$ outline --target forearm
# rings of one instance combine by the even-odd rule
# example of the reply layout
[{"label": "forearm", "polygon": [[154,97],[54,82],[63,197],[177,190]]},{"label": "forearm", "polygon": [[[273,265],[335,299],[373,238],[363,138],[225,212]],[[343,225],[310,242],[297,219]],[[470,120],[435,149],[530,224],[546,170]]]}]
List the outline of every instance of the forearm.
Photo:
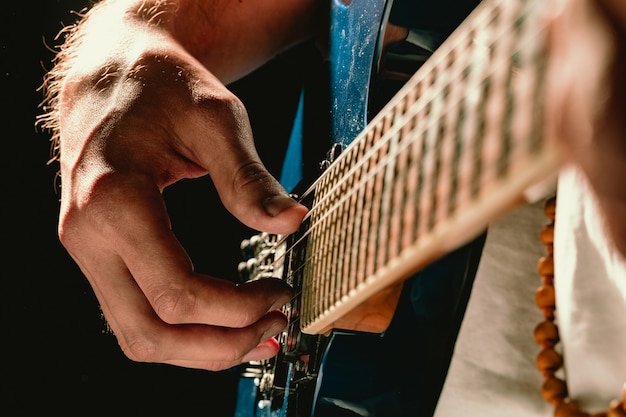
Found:
[{"label": "forearm", "polygon": [[[134,52],[147,45],[156,46],[154,42],[173,41],[204,65],[226,83],[238,78],[293,44],[315,35],[321,31],[325,9],[323,0],[290,0],[277,3],[272,1],[260,0],[252,2],[234,2],[226,0],[205,0],[201,1],[187,0],[103,0],[91,9],[77,31],[80,42],[72,42],[70,54],[74,56],[74,63],[95,60],[94,52],[102,59]],[[165,51],[172,45],[165,42],[162,46]]]}]

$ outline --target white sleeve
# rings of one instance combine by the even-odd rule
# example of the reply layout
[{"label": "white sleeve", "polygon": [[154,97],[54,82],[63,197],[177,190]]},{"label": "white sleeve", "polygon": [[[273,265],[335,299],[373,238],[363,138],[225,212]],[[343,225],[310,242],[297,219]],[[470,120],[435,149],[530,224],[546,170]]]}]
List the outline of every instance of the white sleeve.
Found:
[{"label": "white sleeve", "polygon": [[568,168],[560,174],[557,195],[557,208],[555,228],[555,268],[556,312],[564,358],[567,384],[570,395],[588,412],[606,410],[610,401],[620,397],[622,386],[626,380],[626,260],[613,248],[604,231],[605,226],[591,190],[583,174],[574,168]]}]

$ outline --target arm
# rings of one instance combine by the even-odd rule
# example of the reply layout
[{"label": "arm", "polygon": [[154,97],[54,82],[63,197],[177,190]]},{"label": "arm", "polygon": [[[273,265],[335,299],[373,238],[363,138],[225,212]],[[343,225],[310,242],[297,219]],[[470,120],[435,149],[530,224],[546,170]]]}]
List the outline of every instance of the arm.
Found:
[{"label": "arm", "polygon": [[52,128],[58,145],[62,187],[59,233],[61,241],[91,283],[106,318],[126,355],[133,360],[215,370],[228,368],[241,362],[271,357],[278,349],[272,337],[286,325],[286,319],[277,309],[291,297],[290,289],[279,280],[262,280],[237,286],[226,281],[195,273],[188,257],[172,233],[161,191],[179,179],[210,175],[226,208],[248,226],[269,232],[286,233],[296,230],[307,209],[294,202],[264,168],[255,150],[247,115],[241,103],[223,85],[241,76],[294,43],[315,35],[317,17],[324,6],[313,1],[274,1],[104,0],[91,9],[67,39],[48,80],[50,111],[46,126]]}]

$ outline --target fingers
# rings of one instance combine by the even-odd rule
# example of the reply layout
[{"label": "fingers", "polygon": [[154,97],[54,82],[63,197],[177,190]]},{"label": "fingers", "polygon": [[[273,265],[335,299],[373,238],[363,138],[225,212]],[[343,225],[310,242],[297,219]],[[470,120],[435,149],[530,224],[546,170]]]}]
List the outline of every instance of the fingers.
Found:
[{"label": "fingers", "polygon": [[62,222],[61,239],[88,278],[101,304],[103,312],[127,356],[136,361],[157,362],[215,370],[227,368],[250,358],[269,358],[277,353],[277,345],[267,340],[281,331],[287,324],[286,318],[277,310],[291,298],[291,289],[279,279],[263,279],[241,285],[195,273],[188,257],[170,229],[166,211],[158,188],[146,177],[137,177],[132,180],[118,178],[114,175],[99,181],[90,200],[81,209],[71,208],[67,210]]},{"label": "fingers", "polygon": [[[89,261],[79,261],[82,270],[89,279],[100,302],[102,310],[124,353],[132,360],[142,362],[157,362],[202,369],[215,370],[225,369],[248,360],[268,359],[277,353],[278,347],[275,341],[268,340],[280,332],[287,324],[287,318],[280,312],[272,308],[281,301],[275,301],[269,308],[268,313],[261,313],[258,318],[248,312],[247,317],[254,321],[244,327],[233,328],[221,325],[193,324],[193,320],[189,320],[188,324],[170,324],[163,320],[157,313],[120,257],[95,246],[87,247],[81,258]],[[237,316],[242,306],[222,306],[223,310],[217,317],[213,317],[208,320],[218,323],[225,316]],[[216,299],[222,294],[221,287],[210,287]],[[249,297],[248,302],[253,305],[256,299]]]},{"label": "fingers", "polygon": [[[125,354],[132,360],[142,362],[156,362],[212,370],[225,369],[249,360],[266,359],[275,355],[279,345],[267,340],[280,332],[287,324],[286,318],[278,311],[269,312],[248,327],[238,328],[193,324],[181,324],[173,325],[163,322],[151,309],[145,298],[140,302],[141,294],[137,293],[137,300],[120,302],[117,298],[107,298],[107,309],[103,308],[106,317],[111,317],[111,326]],[[124,294],[132,295],[131,289],[127,289]]]},{"label": "fingers", "polygon": [[[88,210],[90,224],[84,226],[93,229],[95,236],[99,236],[100,251],[118,256],[161,320],[171,324],[196,323],[235,327],[244,327],[251,324],[264,314],[281,306],[291,298],[291,290],[282,280],[276,279],[259,280],[238,286],[230,282],[195,273],[191,262],[170,228],[166,210],[160,192],[147,177],[139,177],[132,181],[123,181],[114,177],[101,181],[96,194],[102,196],[96,201],[92,201]],[[103,279],[111,279],[124,272],[120,268],[109,270],[114,258],[98,262],[98,274],[103,275]],[[79,242],[78,250],[85,251],[84,242]],[[97,255],[92,253],[89,258]]]}]

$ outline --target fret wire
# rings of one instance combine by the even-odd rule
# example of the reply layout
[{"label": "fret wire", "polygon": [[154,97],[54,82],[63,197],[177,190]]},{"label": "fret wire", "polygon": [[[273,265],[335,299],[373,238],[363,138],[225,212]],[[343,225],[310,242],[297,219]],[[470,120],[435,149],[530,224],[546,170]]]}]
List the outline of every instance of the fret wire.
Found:
[{"label": "fret wire", "polygon": [[[302,288],[304,284],[304,277],[306,273],[305,271],[310,269],[310,264],[305,263],[306,255],[306,245],[294,247],[288,259],[289,268],[285,270],[291,272],[291,277],[288,275],[285,280],[293,282],[293,288]],[[303,313],[309,312],[308,293],[306,297],[295,297],[292,301],[292,309],[294,314],[299,317]]]},{"label": "fret wire", "polygon": [[[450,187],[447,202],[447,210],[445,214],[450,217],[456,212],[457,204],[462,199],[458,194],[460,189],[459,182],[461,159],[464,149],[463,134],[466,123],[466,106],[468,105],[466,95],[468,88],[469,68],[471,64],[470,59],[471,54],[466,54],[461,51],[456,51],[457,63],[462,70],[460,72],[461,76],[455,87],[455,100],[458,99],[458,111],[452,119],[456,123],[453,123],[453,128],[449,129],[451,136],[451,151],[452,155],[449,164]],[[463,49],[466,50],[471,43],[471,39]]]},{"label": "fret wire", "polygon": [[439,218],[445,219],[450,217],[454,211],[452,202],[457,198],[452,194],[456,192],[453,184],[456,180],[454,172],[454,166],[457,162],[455,159],[455,152],[456,142],[455,137],[460,125],[459,112],[464,105],[463,94],[465,87],[465,80],[463,79],[464,69],[467,65],[463,58],[463,52],[456,49],[452,49],[449,54],[450,72],[459,75],[454,78],[455,82],[451,83],[449,94],[449,101],[454,104],[454,111],[450,111],[445,118],[447,127],[442,150],[442,163],[441,180],[439,185],[438,198],[440,202]]},{"label": "fret wire", "polygon": [[[338,278],[334,272],[334,267],[336,262],[337,250],[337,246],[336,242],[337,238],[337,230],[338,214],[340,210],[340,204],[336,203],[339,195],[336,191],[330,199],[328,204],[332,209],[332,213],[328,218],[329,226],[327,232],[327,239],[325,245],[328,249],[327,250],[328,256],[325,257],[325,264],[324,273],[327,291],[322,295],[324,310],[328,311],[334,304],[332,297],[334,293],[334,286],[335,282]],[[334,164],[335,170],[332,174],[330,183],[337,184],[338,170],[339,164]]]},{"label": "fret wire", "polygon": [[[428,215],[428,225],[427,230],[432,232],[438,220],[437,216],[441,202],[439,198],[439,189],[442,167],[442,160],[441,156],[444,148],[444,139],[447,133],[446,116],[453,112],[445,112],[447,113],[440,118],[441,122],[433,129],[435,133],[433,138],[434,144],[434,157],[431,159],[434,161],[430,185],[430,191],[431,208]],[[442,92],[440,106],[445,109],[449,94],[449,89],[447,85]]]},{"label": "fret wire", "polygon": [[[349,223],[346,212],[346,200],[342,203],[341,203],[337,212],[337,218],[336,235],[338,240],[337,249],[334,255],[334,266],[332,274],[335,279],[334,281],[333,298],[332,303],[334,304],[341,299],[342,294],[341,290],[342,282],[339,278],[344,276],[340,272],[344,256],[343,255],[345,250],[347,235],[346,225]],[[346,164],[346,159],[342,159],[339,163],[340,168],[339,172],[343,174]],[[341,195],[346,194],[346,182],[342,180],[342,184],[339,190]]]},{"label": "fret wire", "polygon": [[327,238],[324,246],[325,246],[327,255],[323,257],[325,264],[323,274],[325,285],[325,289],[324,294],[321,295],[323,308],[326,312],[333,304],[332,297],[334,293],[334,283],[337,277],[333,273],[333,268],[336,261],[336,252],[337,248],[336,241],[337,236],[336,229],[338,209],[332,211],[331,215],[328,218]]},{"label": "fret wire", "polygon": [[[520,49],[525,51],[529,51],[530,56],[528,60],[532,65],[534,86],[530,107],[532,112],[531,121],[532,119],[530,138],[528,142],[530,154],[534,154],[540,150],[542,145],[541,138],[543,137],[544,115],[541,104],[543,103],[545,91],[545,78],[547,70],[546,48],[547,44],[544,39],[532,36],[532,34],[538,33],[543,30],[541,19],[527,19],[527,33],[531,34],[524,39],[528,39],[530,45]],[[532,8],[534,5],[529,2],[526,6],[528,15],[532,13]]]},{"label": "fret wire", "polygon": [[[328,211],[330,215],[325,218],[324,237],[322,244],[324,253],[321,257],[321,263],[320,278],[323,283],[324,290],[322,294],[320,294],[320,300],[323,311],[327,311],[329,307],[329,300],[327,296],[331,292],[332,286],[331,265],[332,267],[332,251],[334,248],[332,244],[334,227],[337,210],[334,201],[337,195],[336,193],[331,193],[329,199],[326,199],[326,209],[323,211]],[[328,179],[328,185],[335,184],[333,176],[336,174],[336,164],[330,172]]]},{"label": "fret wire", "polygon": [[[498,179],[497,170],[497,166],[489,162],[493,160],[494,155],[499,155],[500,149],[499,139],[501,134],[500,130],[503,110],[502,104],[505,97],[503,97],[502,78],[505,74],[508,64],[506,61],[504,66],[499,66],[496,71],[490,72],[489,79],[489,94],[484,96],[485,107],[484,122],[484,131],[480,150],[480,179],[487,178],[493,180]],[[503,49],[502,45],[503,39],[496,42],[491,41],[489,45],[490,58],[490,62],[494,61],[499,62],[503,55]],[[499,12],[493,19],[494,30],[498,30],[501,25],[507,22]]]},{"label": "fret wire", "polygon": [[[437,203],[436,206],[435,220],[434,224],[449,218],[451,214],[450,204],[452,187],[451,182],[453,181],[452,168],[454,161],[454,135],[456,131],[455,125],[458,125],[458,111],[450,111],[442,120],[442,129],[439,140],[439,157],[435,158],[439,161],[438,167],[435,194]],[[458,81],[448,90],[448,100],[459,103],[458,108],[462,103],[462,99],[459,95],[458,91],[461,86]]]},{"label": "fret wire", "polygon": [[448,206],[447,215],[450,216],[457,212],[458,207],[466,196],[463,193],[466,183],[464,170],[467,166],[464,161],[470,153],[468,150],[471,147],[473,126],[466,114],[470,111],[471,101],[468,97],[471,93],[470,86],[472,79],[472,73],[473,59],[476,55],[473,49],[475,49],[474,38],[471,32],[466,39],[457,46],[456,53],[456,61],[459,68],[457,80],[458,81],[456,89],[457,93],[452,101],[458,101],[458,109],[455,113],[456,123],[451,131],[452,137],[452,157],[450,171],[450,193],[447,204]]},{"label": "fret wire", "polygon": [[[358,194],[356,192],[351,199],[345,200],[344,207],[344,216],[346,223],[342,229],[345,231],[344,246],[340,253],[345,254],[345,258],[342,263],[341,276],[344,278],[341,283],[339,300],[346,297],[350,288],[351,277],[352,273],[351,270],[354,266],[355,251],[353,249],[354,225],[357,217],[356,215]],[[342,191],[346,193],[348,189],[352,188],[355,177],[354,175],[345,182],[344,183],[345,187]],[[348,166],[352,163],[352,159],[346,159],[346,166]],[[350,221],[350,219],[354,219],[355,221]]]},{"label": "fret wire", "polygon": [[[388,245],[388,259],[396,258],[401,251],[403,238],[402,215],[405,211],[406,200],[407,174],[409,164],[408,161],[410,152],[406,151],[399,154],[396,167],[394,171],[394,176],[396,180],[393,184],[391,209],[390,220]],[[413,99],[407,95],[402,103],[404,103],[397,112],[394,112],[394,118],[396,123],[400,114],[406,112],[407,107]],[[398,134],[398,138],[405,137],[410,131],[413,125],[411,121],[404,126]]]},{"label": "fret wire", "polygon": [[[361,218],[359,223],[356,227],[359,238],[355,242],[356,248],[356,257],[355,280],[352,289],[356,289],[362,281],[365,274],[365,260],[366,252],[363,248],[362,242],[366,237],[368,232],[367,227],[369,223],[369,210],[370,200],[368,197],[368,178],[369,174],[366,163],[362,163],[360,171],[361,173],[359,182],[356,186],[362,196],[361,200],[360,209]],[[367,155],[370,151],[375,140],[376,134],[376,130],[372,129],[367,137],[367,141],[364,145],[364,153],[363,158],[371,163],[371,159]]]},{"label": "fret wire", "polygon": [[[512,72],[509,89],[514,110],[510,122],[510,129],[514,137],[527,137],[531,134],[533,125],[532,114],[532,107],[534,104],[532,100],[532,95],[535,81],[533,72],[528,70],[527,64],[532,62],[532,57],[534,45],[528,50],[521,50],[515,51],[512,66]],[[522,37],[528,33],[529,25],[528,19],[519,16],[516,22],[516,37]],[[514,145],[509,157],[509,164],[516,160],[519,153],[523,155],[528,154],[529,148],[520,146],[513,141],[512,144]]]},{"label": "fret wire", "polygon": [[[318,290],[314,292],[312,299],[315,303],[315,311],[317,317],[324,311],[324,306],[320,298],[326,289],[326,281],[323,272],[324,268],[325,254],[327,247],[324,240],[326,236],[326,227],[329,216],[322,216],[319,223],[318,238],[318,247],[317,252],[314,253],[316,267],[314,271],[315,275],[310,278],[317,281],[316,287]],[[322,188],[320,197],[328,196],[327,189],[328,185],[330,182],[330,176],[326,176]],[[327,208],[328,206],[328,198],[323,198],[323,203],[316,206],[324,210],[319,211],[330,213]]]},{"label": "fret wire", "polygon": [[343,250],[345,239],[345,228],[342,233],[340,226],[341,222],[339,215],[342,211],[337,209],[334,223],[338,226],[333,228],[333,232],[329,236],[330,239],[326,245],[334,249],[333,250],[328,262],[327,273],[324,274],[327,278],[328,283],[327,290],[324,296],[324,309],[330,309],[341,297],[341,286],[342,282],[338,279],[341,275],[337,272],[339,267],[344,258],[343,254]]},{"label": "fret wire", "polygon": [[[317,257],[318,267],[315,278],[319,281],[319,286],[322,290],[317,293],[316,301],[320,308],[320,312],[325,311],[326,307],[323,296],[324,294],[328,293],[328,287],[329,283],[326,274],[326,268],[329,257],[328,253],[329,247],[327,240],[329,224],[333,215],[336,210],[329,210],[332,197],[331,193],[329,198],[324,198],[323,204],[318,207],[324,212],[328,212],[328,216],[323,216],[320,223],[320,228],[319,232],[320,236],[319,251],[315,256]],[[326,179],[327,184],[331,184],[330,172]],[[325,191],[324,194],[328,195]]]},{"label": "fret wire", "polygon": [[[309,227],[312,232],[307,234],[307,247],[304,247],[305,257],[305,262],[302,264],[305,268],[305,272],[310,272],[302,277],[302,288],[310,288],[314,289],[317,284],[317,264],[311,261],[310,252],[315,253],[317,252],[318,244],[318,232]],[[302,315],[307,313],[310,315],[317,316],[318,314],[316,310],[316,302],[312,299],[316,291],[309,291],[305,293],[306,305],[306,310],[304,305]],[[311,217],[310,224],[317,224],[315,217]],[[306,316],[307,320],[308,320],[312,317]],[[298,247],[297,243],[293,247]],[[289,252],[289,250],[285,252],[285,254]]]},{"label": "fret wire", "polygon": [[[506,175],[509,164],[513,145],[512,130],[512,121],[515,110],[514,103],[514,98],[512,90],[513,79],[515,68],[519,68],[519,57],[517,51],[515,51],[515,43],[511,39],[507,44],[503,45],[502,50],[504,55],[510,56],[509,61],[508,70],[504,73],[507,75],[503,78],[504,88],[504,97],[505,109],[503,114],[501,130],[501,152],[496,165],[498,178]],[[518,39],[520,31],[522,20],[518,18],[513,24],[513,36]],[[514,14],[515,10],[511,7],[511,13]]]},{"label": "fret wire", "polygon": [[[420,177],[418,191],[418,195],[416,195],[418,210],[420,214],[417,230],[418,236],[428,233],[430,229],[432,211],[434,202],[432,198],[433,176],[434,166],[435,162],[431,156],[435,149],[435,143],[439,127],[437,123],[429,123],[424,132],[422,159],[420,163]],[[439,121],[441,113],[444,112],[442,105],[442,95],[437,93],[430,101],[429,111],[426,115],[432,119]],[[435,86],[437,80],[435,76]]]},{"label": "fret wire", "polygon": [[[401,247],[403,249],[409,247],[416,240],[413,232],[416,228],[417,218],[416,210],[414,210],[415,204],[408,204],[416,194],[419,173],[418,169],[421,145],[419,141],[415,140],[411,144],[407,149],[408,158],[407,162],[409,166],[406,173],[405,190],[403,198],[403,235]],[[408,138],[413,130],[419,128],[419,122],[424,120],[419,113],[415,117],[411,118],[409,123],[405,126],[407,130],[403,136]],[[415,89],[412,89],[413,95],[407,96],[407,107],[412,106],[419,95],[422,85],[420,82]]]},{"label": "fret wire", "polygon": [[465,43],[459,47],[470,52],[462,55],[464,61],[460,79],[463,81],[463,92],[459,106],[459,121],[455,135],[455,150],[457,158],[454,165],[456,183],[453,183],[455,197],[452,206],[456,209],[465,200],[471,198],[471,169],[472,165],[471,161],[473,144],[475,139],[474,134],[476,130],[476,109],[478,105],[479,93],[477,89],[480,84],[480,65],[485,65],[482,55],[483,49],[477,43],[477,37],[471,32]]},{"label": "fret wire", "polygon": [[[320,273],[322,259],[318,255],[320,248],[323,248],[323,227],[325,218],[320,216],[323,212],[319,211],[315,213],[316,221],[311,220],[310,229],[310,234],[314,239],[313,251],[312,252],[313,256],[310,257],[313,261],[311,273],[307,282],[313,282],[312,288],[319,291],[313,291],[308,295],[310,299],[310,304],[313,308],[309,311],[315,316],[320,316],[320,300],[314,298],[320,293],[319,289],[323,284],[322,280],[323,278]],[[320,206],[325,207],[327,199],[323,198],[326,190],[326,186],[328,182],[328,176],[325,176],[320,183],[320,193],[315,196],[315,206]]]},{"label": "fret wire", "polygon": [[[385,164],[385,169],[380,171],[377,183],[380,190],[379,207],[379,220],[376,226],[377,231],[376,244],[374,255],[375,262],[373,262],[375,270],[385,264],[388,258],[389,244],[389,224],[391,220],[391,197],[396,184],[394,183],[397,157]],[[400,130],[396,135],[392,135],[389,139],[385,141],[386,145],[380,149],[380,154],[384,157],[388,154],[398,154],[396,147]],[[384,131],[389,131],[398,109],[394,107],[394,111],[389,113],[384,119]]]},{"label": "fret wire", "polygon": [[[332,306],[338,301],[337,297],[338,293],[337,287],[340,285],[340,281],[338,272],[340,255],[343,248],[344,236],[345,231],[343,227],[343,221],[342,216],[344,212],[342,208],[344,204],[339,203],[337,206],[338,208],[335,212],[332,231],[330,235],[331,240],[329,243],[333,249],[331,259],[329,260],[330,264],[329,272],[330,290],[328,293],[329,301],[329,305]],[[339,167],[337,174],[341,174],[345,163],[345,159],[342,159],[337,166]],[[339,191],[345,191],[345,181],[342,181],[342,185],[339,190]],[[344,195],[340,192],[339,195]]]},{"label": "fret wire", "polygon": [[[412,196],[413,203],[414,223],[411,232],[411,241],[415,242],[418,238],[419,226],[422,219],[422,212],[415,207],[420,207],[420,203],[423,193],[422,193],[424,181],[424,159],[428,149],[427,146],[428,142],[422,138],[427,129],[427,124],[431,111],[431,105],[430,99],[420,113],[420,117],[417,121],[417,126],[419,134],[422,139],[420,142],[416,140],[413,146],[415,153],[416,174],[414,194]],[[422,90],[425,96],[431,89],[432,78],[426,78]]]},{"label": "fret wire", "polygon": [[[353,289],[357,287],[359,280],[359,243],[362,238],[360,225],[362,224],[363,212],[365,205],[365,191],[363,187],[357,186],[362,180],[363,174],[366,174],[364,167],[363,170],[356,171],[356,174],[352,176],[354,181],[350,185],[349,190],[353,190],[356,186],[357,190],[355,193],[351,193],[351,197],[356,200],[355,208],[356,214],[353,229],[353,236],[351,246],[351,268],[349,277],[349,289]],[[355,149],[357,150],[355,158],[360,160],[364,157],[367,145],[366,141],[362,141]]]},{"label": "fret wire", "polygon": [[370,159],[368,173],[372,173],[369,177],[365,185],[366,189],[364,214],[361,233],[360,252],[362,256],[359,270],[363,272],[358,275],[359,279],[363,279],[371,274],[374,269],[373,262],[376,254],[372,254],[377,245],[376,234],[372,227],[378,221],[376,207],[379,202],[378,198],[374,198],[376,189],[377,178],[379,173],[382,168],[379,169],[378,159],[380,156],[380,149],[387,141],[379,141],[382,128],[382,123],[378,123],[375,127],[374,142],[380,142],[381,146],[376,147],[377,151]]}]

